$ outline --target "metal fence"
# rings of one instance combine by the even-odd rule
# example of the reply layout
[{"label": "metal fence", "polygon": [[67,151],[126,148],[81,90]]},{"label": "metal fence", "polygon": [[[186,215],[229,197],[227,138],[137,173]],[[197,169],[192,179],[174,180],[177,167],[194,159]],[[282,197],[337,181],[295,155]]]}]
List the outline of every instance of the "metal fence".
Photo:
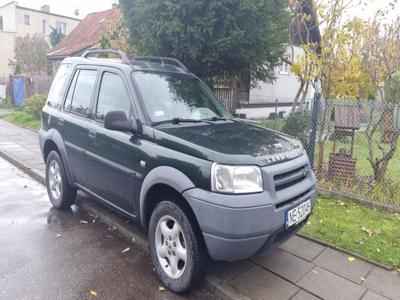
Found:
[{"label": "metal fence", "polygon": [[235,109],[237,116],[257,121],[260,125],[289,134],[297,138],[302,142],[308,153],[317,177],[319,186],[331,190],[337,190],[374,200],[400,206],[400,102],[364,101],[348,101],[342,100],[322,101],[317,97],[312,103],[295,107],[291,104],[252,104]]}]

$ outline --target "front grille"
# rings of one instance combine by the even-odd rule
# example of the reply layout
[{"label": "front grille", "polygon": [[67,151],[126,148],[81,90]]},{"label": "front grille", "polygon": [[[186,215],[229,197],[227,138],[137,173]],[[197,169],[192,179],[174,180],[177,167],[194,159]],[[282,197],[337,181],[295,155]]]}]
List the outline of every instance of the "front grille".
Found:
[{"label": "front grille", "polygon": [[306,195],[310,192],[311,192],[312,189],[309,189],[299,195],[296,196],[285,201],[281,202],[277,204],[276,205],[276,209],[278,209],[289,204],[294,201],[298,200]]},{"label": "front grille", "polygon": [[275,175],[274,174],[274,178],[275,190],[278,191],[288,188],[300,182],[305,179],[308,175],[308,166],[306,165],[286,172]]}]

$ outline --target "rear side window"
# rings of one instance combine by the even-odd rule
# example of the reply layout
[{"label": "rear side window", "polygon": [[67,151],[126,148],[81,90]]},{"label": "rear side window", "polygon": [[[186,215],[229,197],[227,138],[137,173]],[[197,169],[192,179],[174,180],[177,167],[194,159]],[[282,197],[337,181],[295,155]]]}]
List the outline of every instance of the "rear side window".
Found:
[{"label": "rear side window", "polygon": [[103,121],[107,113],[111,111],[124,111],[128,115],[130,114],[130,110],[131,106],[129,95],[122,79],[119,75],[113,73],[105,72],[102,78],[99,94],[97,107],[96,112],[96,119]]},{"label": "rear side window", "polygon": [[86,116],[89,114],[91,99],[95,86],[97,74],[97,70],[78,70],[75,74],[72,82],[70,87],[64,107],[65,109],[78,114]]},{"label": "rear side window", "polygon": [[60,108],[62,104],[65,88],[66,78],[67,80],[69,72],[71,65],[69,64],[61,64],[58,71],[57,72],[52,84],[49,92],[48,97],[47,105],[48,105],[55,108]]}]

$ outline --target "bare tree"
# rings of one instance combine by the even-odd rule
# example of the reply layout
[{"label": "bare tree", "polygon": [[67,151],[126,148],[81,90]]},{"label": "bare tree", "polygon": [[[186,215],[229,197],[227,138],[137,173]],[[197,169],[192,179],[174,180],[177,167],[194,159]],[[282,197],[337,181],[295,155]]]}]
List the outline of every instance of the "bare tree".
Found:
[{"label": "bare tree", "polygon": [[395,108],[398,107],[400,95],[400,31],[400,19],[395,20],[392,24],[386,24],[382,23],[382,17],[386,15],[384,11],[378,11],[374,18],[368,22],[364,32],[364,61],[372,77],[374,86],[379,96],[380,100],[378,106],[371,109],[371,113],[368,126],[365,132],[368,142],[368,160],[374,172],[374,179],[379,182],[384,181],[386,171],[389,163],[397,149],[397,145],[400,134],[400,130],[394,115]]},{"label": "bare tree", "polygon": [[44,39],[44,38],[37,35],[30,36],[28,33],[25,37],[16,37],[14,46],[15,60],[10,62],[10,65],[18,66],[22,73],[37,75],[43,73],[47,73],[49,70],[49,63],[47,59],[47,54],[50,50],[48,43]]}]

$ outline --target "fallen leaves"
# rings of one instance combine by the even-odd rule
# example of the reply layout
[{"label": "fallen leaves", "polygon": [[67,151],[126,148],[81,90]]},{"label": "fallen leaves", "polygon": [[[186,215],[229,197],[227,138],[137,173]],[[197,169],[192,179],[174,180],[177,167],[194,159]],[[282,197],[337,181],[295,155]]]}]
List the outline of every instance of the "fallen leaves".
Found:
[{"label": "fallen leaves", "polygon": [[367,280],[363,277],[360,277],[360,279],[363,283],[364,282]]},{"label": "fallen leaves", "polygon": [[97,292],[92,290],[90,292],[91,297],[92,296],[97,297]]},{"label": "fallen leaves", "polygon": [[162,286],[159,286],[159,292],[164,292],[165,290],[166,289]]},{"label": "fallen leaves", "polygon": [[129,247],[125,249],[121,252],[122,254],[127,252],[131,250],[130,249]]},{"label": "fallen leaves", "polygon": [[347,260],[350,262],[354,262],[356,260],[353,256],[349,256],[348,258],[347,256]]},{"label": "fallen leaves", "polygon": [[88,224],[88,221],[82,220],[80,220],[80,224]]},{"label": "fallen leaves", "polygon": [[374,232],[372,232],[374,231],[364,226],[362,227],[362,231],[363,231],[369,235],[367,236],[372,236]]}]

